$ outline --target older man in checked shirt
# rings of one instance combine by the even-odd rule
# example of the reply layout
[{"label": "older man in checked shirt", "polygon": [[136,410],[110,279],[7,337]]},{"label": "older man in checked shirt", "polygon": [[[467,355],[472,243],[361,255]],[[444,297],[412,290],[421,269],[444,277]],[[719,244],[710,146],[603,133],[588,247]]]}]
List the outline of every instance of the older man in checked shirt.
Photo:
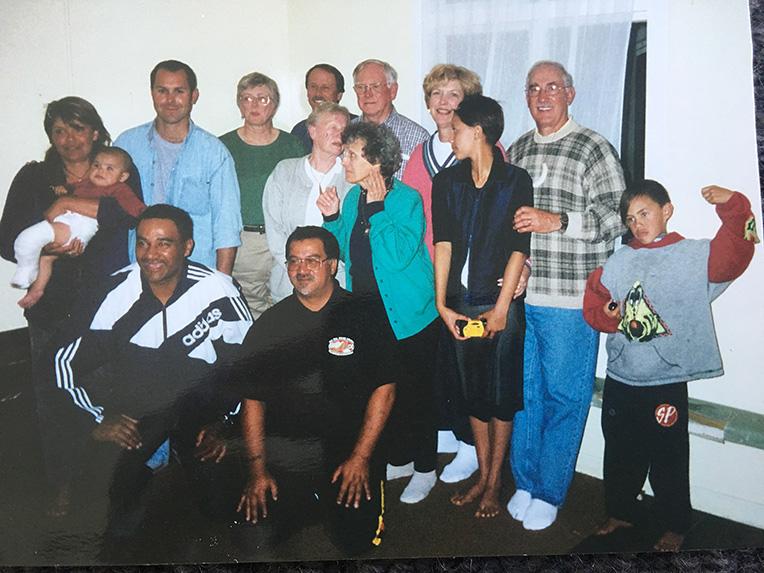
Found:
[{"label": "older man in checked shirt", "polygon": [[555,522],[558,509],[564,502],[573,474],[592,395],[599,340],[599,336],[584,320],[582,306],[587,276],[612,253],[615,241],[624,231],[618,215],[619,199],[626,185],[616,151],[601,135],[576,123],[567,113],[575,95],[572,77],[558,62],[541,61],[532,66],[526,79],[526,101],[537,128],[519,137],[508,149],[508,161],[527,170],[534,180],[534,207],[522,207],[515,213],[514,226],[519,232],[532,232],[531,255],[534,271],[527,288],[524,388],[524,410],[516,413],[511,448],[511,464],[517,490],[507,505],[509,513],[528,530],[543,530]]}]

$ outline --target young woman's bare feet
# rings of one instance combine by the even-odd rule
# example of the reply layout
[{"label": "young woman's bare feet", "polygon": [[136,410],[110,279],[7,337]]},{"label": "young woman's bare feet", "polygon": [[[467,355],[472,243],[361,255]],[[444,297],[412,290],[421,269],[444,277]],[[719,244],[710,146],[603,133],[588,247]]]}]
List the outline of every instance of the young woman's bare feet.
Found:
[{"label": "young woman's bare feet", "polygon": [[453,495],[450,499],[451,503],[457,506],[462,506],[472,502],[482,495],[485,489],[485,484],[479,481],[478,480],[470,489],[465,492],[459,492]]},{"label": "young woman's bare feet", "polygon": [[654,545],[654,550],[665,552],[675,552],[679,551],[684,541],[685,537],[684,535],[671,531],[666,531]]},{"label": "young woman's bare feet", "polygon": [[497,516],[501,512],[502,507],[499,501],[499,492],[498,488],[493,488],[489,486],[484,491],[478,508],[475,513],[475,517],[480,518],[492,518]]},{"label": "young woman's bare feet", "polygon": [[35,305],[40,299],[44,293],[44,290],[40,289],[41,290],[30,288],[24,297],[23,297],[16,303],[22,308],[27,309]]},{"label": "young woman's bare feet", "polygon": [[594,535],[598,536],[602,536],[607,535],[619,529],[633,527],[633,524],[627,521],[618,519],[613,517],[609,517],[603,524],[599,526]]}]

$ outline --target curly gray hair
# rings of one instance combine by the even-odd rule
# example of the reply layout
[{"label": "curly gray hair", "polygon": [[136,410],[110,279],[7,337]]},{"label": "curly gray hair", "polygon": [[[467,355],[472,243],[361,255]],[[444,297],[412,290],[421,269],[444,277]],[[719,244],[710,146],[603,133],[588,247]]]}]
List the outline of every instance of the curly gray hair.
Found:
[{"label": "curly gray hair", "polygon": [[402,162],[402,155],[399,140],[389,128],[383,125],[376,125],[366,122],[359,121],[348,126],[342,134],[342,143],[347,144],[359,140],[363,140],[363,155],[370,164],[380,164],[380,173],[385,179],[389,187],[392,183],[392,176],[399,168]]}]

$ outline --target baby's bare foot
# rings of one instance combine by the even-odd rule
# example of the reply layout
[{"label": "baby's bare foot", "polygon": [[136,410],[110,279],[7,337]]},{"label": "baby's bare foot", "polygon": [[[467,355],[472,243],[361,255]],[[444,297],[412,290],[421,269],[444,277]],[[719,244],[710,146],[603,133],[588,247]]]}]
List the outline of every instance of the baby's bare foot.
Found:
[{"label": "baby's bare foot", "polygon": [[26,309],[30,308],[36,304],[40,299],[44,293],[44,290],[30,289],[25,296],[20,299],[17,304],[22,308]]}]

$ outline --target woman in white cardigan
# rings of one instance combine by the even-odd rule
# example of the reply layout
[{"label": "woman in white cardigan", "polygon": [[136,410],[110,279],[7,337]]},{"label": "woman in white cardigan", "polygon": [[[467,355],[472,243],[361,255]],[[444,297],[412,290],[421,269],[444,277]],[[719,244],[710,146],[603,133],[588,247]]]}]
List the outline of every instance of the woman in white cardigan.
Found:
[{"label": "woman in white cardigan", "polygon": [[[323,218],[315,203],[320,192],[330,187],[335,187],[342,202],[351,185],[345,181],[345,174],[339,157],[342,151],[341,135],[349,121],[349,111],[336,103],[326,102],[317,107],[307,119],[308,133],[313,142],[312,153],[306,157],[285,159],[278,163],[266,182],[263,197],[263,207],[267,242],[274,261],[269,283],[272,300],[278,302],[292,293],[292,286],[287,275],[285,265],[285,246],[287,238],[298,226],[311,225],[322,226]],[[344,288],[344,267],[341,262],[336,276]]]}]

